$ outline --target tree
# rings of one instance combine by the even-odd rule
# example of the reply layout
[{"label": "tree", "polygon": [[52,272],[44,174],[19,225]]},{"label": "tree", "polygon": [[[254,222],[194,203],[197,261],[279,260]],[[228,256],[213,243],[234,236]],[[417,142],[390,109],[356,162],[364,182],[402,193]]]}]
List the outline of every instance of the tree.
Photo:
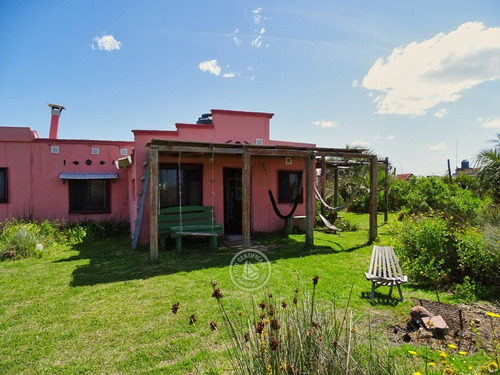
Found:
[{"label": "tree", "polygon": [[485,189],[491,189],[495,202],[500,203],[500,133],[497,133],[497,138],[489,141],[495,145],[491,148],[483,148],[476,157],[476,163],[479,167],[478,178]]}]

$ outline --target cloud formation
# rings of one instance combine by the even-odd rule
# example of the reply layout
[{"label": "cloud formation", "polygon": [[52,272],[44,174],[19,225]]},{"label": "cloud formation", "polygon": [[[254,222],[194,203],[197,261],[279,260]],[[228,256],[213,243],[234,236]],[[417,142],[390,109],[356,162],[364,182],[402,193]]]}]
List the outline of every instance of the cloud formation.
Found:
[{"label": "cloud formation", "polygon": [[395,136],[393,135],[389,135],[385,138],[388,140],[394,140],[395,138]]},{"label": "cloud formation", "polygon": [[262,45],[262,38],[264,33],[266,32],[265,28],[261,28],[260,31],[259,35],[253,40],[252,41],[252,46],[258,48]]},{"label": "cloud formation", "polygon": [[95,37],[94,40],[97,44],[97,45],[93,42],[91,46],[92,50],[97,50],[95,49],[107,51],[120,50],[121,46],[121,42],[116,40],[112,34],[106,35],[106,34],[101,37]]},{"label": "cloud formation", "polygon": [[481,128],[485,128],[494,129],[500,128],[500,118],[496,118],[492,119],[487,119],[481,126]]},{"label": "cloud formation", "polygon": [[356,147],[360,147],[362,148],[367,147],[371,144],[370,143],[365,141],[360,140],[356,140],[352,142],[352,146]]},{"label": "cloud formation", "polygon": [[236,74],[234,73],[225,73],[224,75],[223,73],[223,78],[235,78],[236,76]]},{"label": "cloud formation", "polygon": [[261,13],[262,9],[261,7],[254,10],[252,10],[252,17],[253,19],[255,24],[260,24],[262,20],[262,16]]},{"label": "cloud formation", "polygon": [[444,142],[442,142],[433,146],[427,147],[425,148],[429,148],[427,149],[434,151],[444,151],[448,149],[448,145]]},{"label": "cloud formation", "polygon": [[438,118],[442,118],[448,115],[449,111],[448,109],[444,108],[434,113],[433,116]]},{"label": "cloud formation", "polygon": [[337,127],[339,124],[335,121],[330,121],[322,120],[320,121],[316,121],[311,124],[316,125],[318,125],[324,128],[330,128]]},{"label": "cloud formation", "polygon": [[219,76],[221,72],[221,68],[217,63],[217,59],[212,59],[214,60],[209,60],[203,61],[199,63],[199,69],[203,71],[204,72],[209,72],[209,73],[214,75]]},{"label": "cloud formation", "polygon": [[362,86],[367,89],[380,92],[374,101],[377,107],[376,112],[380,114],[393,114],[417,116],[425,115],[428,110],[442,103],[455,102],[461,97],[461,92],[484,82],[500,79],[500,28],[487,28],[480,22],[469,22],[461,25],[455,30],[447,34],[439,33],[432,38],[421,42],[413,42],[405,47],[395,48],[390,56],[385,59],[378,59],[363,80]]}]

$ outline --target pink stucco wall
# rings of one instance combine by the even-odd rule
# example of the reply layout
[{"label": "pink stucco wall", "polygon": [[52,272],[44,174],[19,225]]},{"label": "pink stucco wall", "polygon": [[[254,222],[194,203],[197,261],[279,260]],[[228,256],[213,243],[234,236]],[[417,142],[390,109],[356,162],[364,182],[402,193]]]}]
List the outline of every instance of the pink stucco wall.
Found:
[{"label": "pink stucco wall", "polygon": [[[270,140],[270,120],[274,114],[263,113],[217,110],[212,110],[212,125],[188,124],[176,124],[176,131],[134,130],[135,144],[134,163],[129,174],[129,181],[135,180],[135,190],[140,191],[140,177],[144,172],[144,164],[149,148],[145,145],[152,139],[222,143],[247,143],[255,145],[257,139],[261,139],[263,145],[283,145],[299,147],[314,147],[314,144]],[[252,157],[251,162],[251,192],[252,196],[251,213],[251,230],[257,232],[266,232],[283,229],[284,223],[274,212],[268,196],[268,183],[277,201],[278,189],[278,171],[285,170],[302,171],[304,166],[304,160],[293,157],[291,165],[286,165],[284,157],[266,158]],[[223,174],[224,168],[242,168],[242,157],[216,157],[214,168],[214,204],[217,223],[223,225],[224,221],[224,199]],[[212,167],[209,161],[209,157],[191,157],[183,156],[181,163],[203,164],[203,205],[212,205]],[[149,243],[149,199],[144,211],[143,222],[141,230],[140,243]],[[132,228],[136,217],[137,207],[137,202],[129,201],[131,224]],[[160,155],[160,163],[177,163],[179,158]],[[282,214],[287,214],[291,209],[290,204],[277,204]],[[305,204],[299,204],[294,215],[305,215]],[[267,170],[267,177],[263,167],[265,163]]]},{"label": "pink stucco wall", "polygon": [[[40,139],[35,132],[25,130],[28,128],[14,128],[0,127],[0,167],[6,167],[8,175],[8,203],[0,203],[0,221],[9,218],[20,218],[40,220],[47,220],[63,219],[69,222],[88,220],[103,220],[107,219],[122,220],[128,220],[128,213],[127,170],[117,170],[113,162],[121,157],[119,149],[126,149],[130,155],[133,148],[133,142],[78,140]],[[61,172],[76,173],[118,173],[118,179],[111,182],[111,212],[107,214],[69,214],[69,184],[58,178]],[[51,146],[59,146],[59,153],[51,153]],[[99,148],[99,155],[92,155],[91,148]],[[87,159],[91,161],[91,165],[86,164]],[[78,161],[78,165],[74,165],[73,161]]]}]

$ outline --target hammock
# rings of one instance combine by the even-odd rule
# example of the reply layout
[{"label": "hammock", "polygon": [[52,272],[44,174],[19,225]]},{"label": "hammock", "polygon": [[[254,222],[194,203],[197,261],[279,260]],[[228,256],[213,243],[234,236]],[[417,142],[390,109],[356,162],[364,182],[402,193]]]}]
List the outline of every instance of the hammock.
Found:
[{"label": "hammock", "polygon": [[342,230],[336,227],[327,220],[323,215],[319,214],[318,214],[321,219],[327,228],[335,232],[341,232]]},{"label": "hammock", "polygon": [[336,207],[332,207],[327,204],[322,197],[318,190],[316,185],[314,185],[314,189],[316,197],[327,210],[337,212],[344,210],[352,202],[362,189],[363,187],[364,177],[354,192],[342,206]]}]

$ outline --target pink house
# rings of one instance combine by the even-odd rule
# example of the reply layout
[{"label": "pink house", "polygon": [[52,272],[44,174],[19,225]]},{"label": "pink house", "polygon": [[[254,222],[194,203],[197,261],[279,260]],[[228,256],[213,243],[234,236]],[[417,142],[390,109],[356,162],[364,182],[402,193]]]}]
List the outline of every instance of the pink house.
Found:
[{"label": "pink house", "polygon": [[[214,207],[216,223],[222,226],[224,234],[242,234],[244,246],[249,245],[251,232],[268,232],[284,228],[284,220],[277,216],[276,210],[286,215],[296,204],[294,215],[306,217],[306,243],[313,245],[312,233],[314,225],[314,186],[317,174],[327,157],[368,159],[376,168],[376,158],[359,150],[318,148],[313,144],[270,140],[270,127],[271,113],[213,110],[192,124],[176,123],[176,130],[133,130],[134,142],[57,139],[58,119],[64,107],[50,104],[52,115],[49,138],[40,138],[36,132],[28,128],[0,127],[0,221],[11,217],[41,219],[64,219],[70,222],[85,220],[129,220],[132,234],[139,243],[151,243],[151,258],[155,258],[158,240],[157,220],[159,209],[164,207],[197,205]],[[274,209],[268,194],[270,190],[276,203]],[[376,236],[376,208],[375,204],[375,225],[370,237]],[[149,185],[142,181],[149,178]]]}]

